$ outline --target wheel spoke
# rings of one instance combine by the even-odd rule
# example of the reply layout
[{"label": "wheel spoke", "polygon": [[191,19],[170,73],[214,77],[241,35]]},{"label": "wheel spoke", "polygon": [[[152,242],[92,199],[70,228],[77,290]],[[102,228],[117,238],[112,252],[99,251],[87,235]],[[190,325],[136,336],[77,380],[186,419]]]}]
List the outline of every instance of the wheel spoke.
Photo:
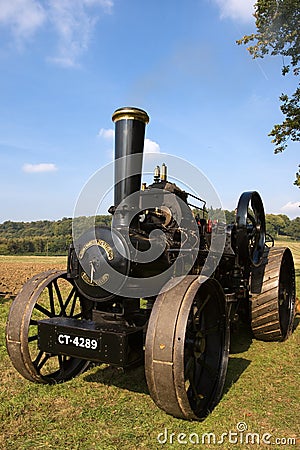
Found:
[{"label": "wheel spoke", "polygon": [[70,317],[75,318],[73,319],[77,319],[82,318],[82,312],[79,313],[75,315],[71,315],[70,313]]},{"label": "wheel spoke", "polygon": [[217,373],[217,371],[215,370],[208,364],[203,360],[200,358],[198,358],[197,363],[201,368],[206,369],[208,373],[209,373],[212,378],[216,377]]},{"label": "wheel spoke", "polygon": [[33,362],[33,364],[36,368],[38,372],[39,373],[41,369],[45,364],[51,356],[47,354],[41,350],[40,350],[37,356]]},{"label": "wheel spoke", "polygon": [[196,387],[195,384],[194,380],[195,362],[195,358],[192,356],[190,356],[187,362],[185,369],[185,375],[184,373],[185,380],[189,380],[189,384],[195,396],[197,395]]},{"label": "wheel spoke", "polygon": [[66,315],[65,306],[63,302],[62,296],[58,285],[56,280],[53,281],[54,286],[57,296],[57,297],[61,310],[59,315],[61,316],[65,316]]},{"label": "wheel spoke", "polygon": [[[68,296],[65,302],[64,309],[65,307],[65,311],[66,310],[72,298],[76,292],[75,287],[73,287]],[[75,300],[76,302],[76,297]],[[73,301],[74,303],[74,298]],[[72,306],[73,308],[73,305]]]},{"label": "wheel spoke", "polygon": [[52,312],[53,318],[55,315],[55,308],[54,301],[53,290],[53,286],[51,282],[47,287],[48,289],[49,299],[51,314]]},{"label": "wheel spoke", "polygon": [[195,378],[195,369],[196,371],[195,362],[195,357],[191,356],[188,361],[185,374],[185,379],[189,381],[189,386],[187,392],[188,396],[190,392],[190,394],[196,403],[196,408],[200,407],[198,406],[199,403],[203,398],[202,394],[199,394],[196,387]]},{"label": "wheel spoke", "polygon": [[199,308],[198,307],[197,315],[201,315],[200,314],[203,310],[207,303],[211,297],[211,296],[212,295],[208,294],[205,299],[201,304]]},{"label": "wheel spoke", "polygon": [[191,370],[193,365],[194,359],[192,355],[190,355],[186,363],[185,362],[185,367],[184,378],[185,380],[189,379]]},{"label": "wheel spoke", "polygon": [[250,212],[248,210],[247,218],[249,219],[255,229],[257,223],[256,222],[256,221],[252,214],[248,213]]},{"label": "wheel spoke", "polygon": [[44,353],[44,357],[42,358],[41,359],[38,365],[37,366],[37,371],[38,369],[39,373],[42,368],[51,357],[51,355],[47,354]]},{"label": "wheel spoke", "polygon": [[204,309],[206,305],[211,297],[209,293],[199,307],[197,306],[198,309],[197,310],[195,314],[193,316],[193,326],[194,330],[197,330],[199,326],[200,319],[200,315],[201,313]]},{"label": "wheel spoke", "polygon": [[220,325],[219,323],[217,324],[216,325],[203,330],[201,330],[201,334],[203,337],[206,336],[213,334],[214,334],[220,331]]},{"label": "wheel spoke", "polygon": [[48,317],[53,317],[52,313],[45,308],[41,305],[37,303],[36,303],[34,307],[36,309]]},{"label": "wheel spoke", "polygon": [[64,369],[64,359],[63,355],[57,355],[58,359],[60,373],[62,373]]},{"label": "wheel spoke", "polygon": [[[70,312],[70,317],[75,317],[74,314],[75,309],[77,301],[79,298],[76,292],[75,291],[72,304]],[[77,314],[77,318],[78,317],[80,317],[81,313],[80,314],[79,316]]]}]

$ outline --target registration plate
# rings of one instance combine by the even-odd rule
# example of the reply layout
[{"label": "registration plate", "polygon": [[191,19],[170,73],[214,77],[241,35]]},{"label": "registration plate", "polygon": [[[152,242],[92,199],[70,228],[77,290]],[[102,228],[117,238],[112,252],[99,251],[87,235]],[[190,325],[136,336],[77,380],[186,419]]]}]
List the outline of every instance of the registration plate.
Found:
[{"label": "registration plate", "polygon": [[99,347],[100,343],[98,339],[68,334],[59,333],[57,336],[57,344],[65,346],[73,346],[79,348],[87,349],[92,350],[99,350]]}]

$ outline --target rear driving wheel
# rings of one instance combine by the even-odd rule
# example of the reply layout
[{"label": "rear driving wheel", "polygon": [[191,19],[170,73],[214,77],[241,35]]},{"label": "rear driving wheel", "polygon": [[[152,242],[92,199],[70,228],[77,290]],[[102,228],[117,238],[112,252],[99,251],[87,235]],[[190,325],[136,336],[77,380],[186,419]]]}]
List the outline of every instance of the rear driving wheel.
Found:
[{"label": "rear driving wheel", "polygon": [[229,330],[224,293],[218,282],[212,279],[202,279],[197,276],[188,276],[174,286],[169,283],[169,290],[159,295],[156,300],[150,318],[146,337],[145,354],[145,371],[150,395],[159,407],[173,416],[186,419],[202,419],[211,411],[218,402],[222,394],[227,369],[229,344]]},{"label": "rear driving wheel", "polygon": [[283,341],[287,339],[292,331],[293,323],[295,312],[295,272],[293,258],[291,252],[288,248],[277,248],[266,249],[265,257],[268,259],[261,267],[253,271],[251,283],[251,312],[252,318],[251,323],[254,336],[258,339],[266,341]]}]

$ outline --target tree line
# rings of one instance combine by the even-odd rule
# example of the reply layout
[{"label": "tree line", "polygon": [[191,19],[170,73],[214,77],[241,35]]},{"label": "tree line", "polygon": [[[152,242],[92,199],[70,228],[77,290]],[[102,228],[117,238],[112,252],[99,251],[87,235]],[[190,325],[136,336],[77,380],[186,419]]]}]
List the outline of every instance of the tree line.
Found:
[{"label": "tree line", "polygon": [[[28,222],[22,222],[6,221],[0,225],[0,254],[5,255],[28,255],[32,254],[39,255],[66,255],[69,247],[72,241],[72,218],[64,218],[57,221],[48,221],[48,220]],[[288,216],[281,214],[277,215],[273,214],[266,214],[266,232],[276,239],[280,236],[286,236],[296,240],[300,239],[300,217],[291,220]],[[80,218],[76,220],[77,230],[85,229],[89,223],[91,227],[94,223],[94,218]],[[109,226],[111,222],[111,215],[98,215],[95,221],[96,225],[104,225]],[[227,224],[234,223],[235,219],[235,211],[224,210]],[[218,218],[218,210],[208,211],[211,218]]]},{"label": "tree line", "polygon": [[[283,214],[266,214],[266,233],[270,235],[275,239],[281,236],[285,236],[296,240],[300,240],[300,217],[296,217],[295,219],[290,219],[287,215]],[[235,211],[222,210],[220,209],[215,210],[209,209],[207,214],[213,219],[224,218],[224,212],[225,214],[225,219],[227,224],[233,224],[235,221]]]},{"label": "tree line", "polygon": [[[0,225],[0,255],[26,255],[30,254],[51,256],[56,255],[66,255],[69,247],[72,241],[72,228],[73,218],[64,218],[57,221],[42,220],[44,221],[20,222],[6,221]],[[95,222],[98,225],[110,225],[111,221],[111,216],[107,215],[98,215]],[[76,220],[77,229],[80,231],[80,227],[85,228],[88,220],[91,227],[94,222],[93,218],[85,218]]]}]

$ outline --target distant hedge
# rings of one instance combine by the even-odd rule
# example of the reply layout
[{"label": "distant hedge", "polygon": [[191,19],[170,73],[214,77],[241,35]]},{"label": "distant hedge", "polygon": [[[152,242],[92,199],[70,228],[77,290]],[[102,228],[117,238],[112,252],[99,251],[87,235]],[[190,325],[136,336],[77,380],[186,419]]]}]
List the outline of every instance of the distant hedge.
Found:
[{"label": "distant hedge", "polygon": [[[20,222],[6,221],[0,225],[0,254],[5,255],[28,255],[32,254],[41,255],[66,255],[70,244],[72,241],[72,218],[64,218],[57,221],[47,221],[49,220],[26,222]],[[279,236],[287,236],[293,239],[300,239],[300,216],[292,220],[285,215],[281,214],[277,215],[271,214],[266,214],[266,226],[267,232],[275,238]],[[96,224],[109,226],[111,222],[111,215],[100,215],[96,217]],[[233,223],[235,219],[235,215],[234,211],[224,210],[227,223]],[[77,224],[78,228],[85,226],[88,219],[93,225],[93,218],[79,218]],[[217,219],[221,210],[209,210],[208,212],[211,217]]]},{"label": "distant hedge", "polygon": [[[6,221],[0,225],[0,254],[5,255],[26,255],[30,254],[41,255],[66,255],[70,244],[72,241],[72,218],[64,218],[57,221],[47,221],[20,222]],[[109,225],[111,222],[111,216],[107,215],[100,215],[96,217],[96,224],[101,225]]]}]

